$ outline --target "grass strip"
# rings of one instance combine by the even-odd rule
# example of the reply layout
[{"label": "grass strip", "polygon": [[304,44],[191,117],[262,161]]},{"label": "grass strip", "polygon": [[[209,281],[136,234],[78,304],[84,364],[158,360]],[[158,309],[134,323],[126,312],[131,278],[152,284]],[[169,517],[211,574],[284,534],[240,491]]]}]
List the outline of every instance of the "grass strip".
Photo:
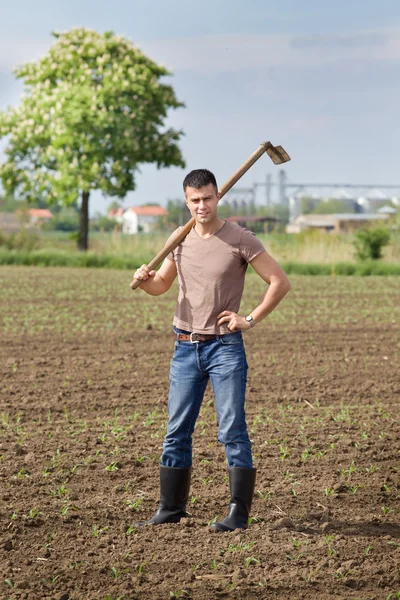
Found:
[{"label": "grass strip", "polygon": [[[27,252],[0,248],[0,265],[17,265],[51,267],[63,267],[125,269],[134,270],[143,264],[150,262],[151,256],[133,256],[101,255],[89,252],[85,253],[67,253],[44,249]],[[309,263],[281,262],[281,266],[288,275],[311,275],[318,276],[322,275],[343,276],[400,276],[400,265],[395,263],[387,263],[379,261],[352,263],[348,262],[327,264]]]}]

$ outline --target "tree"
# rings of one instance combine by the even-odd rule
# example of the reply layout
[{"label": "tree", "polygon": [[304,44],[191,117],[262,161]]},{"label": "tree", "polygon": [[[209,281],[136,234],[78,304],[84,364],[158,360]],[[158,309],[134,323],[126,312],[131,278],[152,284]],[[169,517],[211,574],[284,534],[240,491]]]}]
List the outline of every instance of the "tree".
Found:
[{"label": "tree", "polygon": [[368,228],[360,229],[355,232],[355,239],[353,243],[356,251],[357,258],[361,260],[377,260],[382,258],[382,248],[390,242],[390,232],[387,228],[379,226]]},{"label": "tree", "polygon": [[184,163],[178,143],[183,131],[164,127],[168,109],[185,106],[177,100],[173,88],[159,81],[168,71],[148,58],[128,40],[109,32],[103,34],[84,28],[75,28],[68,32],[53,33],[56,40],[42,60],[19,67],[15,70],[16,76],[24,81],[25,94],[20,105],[0,114],[0,137],[9,136],[6,161],[0,168],[0,175],[6,192],[12,192],[30,201],[40,198],[48,203],[59,202],[67,205],[80,199],[80,229],[78,247],[85,251],[88,246],[88,214],[89,198],[91,190],[100,190],[107,195],[122,198],[135,187],[135,175],[141,163],[156,163],[158,168],[174,165],[183,167]]}]

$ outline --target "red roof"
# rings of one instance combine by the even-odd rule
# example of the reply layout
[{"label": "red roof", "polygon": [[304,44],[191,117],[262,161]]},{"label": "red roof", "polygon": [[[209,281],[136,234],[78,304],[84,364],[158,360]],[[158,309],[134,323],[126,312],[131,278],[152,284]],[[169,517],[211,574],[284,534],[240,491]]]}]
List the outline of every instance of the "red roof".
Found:
[{"label": "red roof", "polygon": [[124,208],[114,208],[110,210],[108,214],[110,218],[111,217],[122,216],[125,210]]},{"label": "red roof", "polygon": [[53,217],[53,214],[47,209],[31,208],[33,209],[29,209],[28,213],[30,216],[39,218],[48,219]]},{"label": "red roof", "polygon": [[129,210],[133,212],[139,216],[164,216],[168,214],[166,210],[163,208],[159,206],[139,206],[137,207],[132,207],[127,210]]}]

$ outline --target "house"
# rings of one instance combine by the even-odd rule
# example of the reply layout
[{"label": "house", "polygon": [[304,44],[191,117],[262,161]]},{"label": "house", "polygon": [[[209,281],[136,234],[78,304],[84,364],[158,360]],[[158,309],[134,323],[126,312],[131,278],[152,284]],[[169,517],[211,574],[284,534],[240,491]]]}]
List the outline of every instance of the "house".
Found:
[{"label": "house", "polygon": [[353,230],[373,222],[385,220],[388,218],[388,214],[368,213],[339,213],[337,214],[313,214],[299,215],[294,221],[286,226],[286,233],[299,233],[306,229],[316,229],[337,232],[344,232]]},{"label": "house", "polygon": [[165,216],[168,214],[166,210],[159,206],[139,206],[137,207],[132,207],[125,210],[122,216],[122,232],[128,234],[137,234],[138,232],[142,232],[146,233],[150,232],[154,229],[160,218]]},{"label": "house", "polygon": [[117,224],[122,224],[123,220],[123,215],[125,211],[125,209],[121,207],[119,208],[114,208],[109,211],[107,215],[109,219],[111,219],[115,220]]},{"label": "house", "polygon": [[30,226],[39,225],[48,221],[53,218],[53,215],[48,209],[32,208],[27,211],[29,221],[28,222]]}]

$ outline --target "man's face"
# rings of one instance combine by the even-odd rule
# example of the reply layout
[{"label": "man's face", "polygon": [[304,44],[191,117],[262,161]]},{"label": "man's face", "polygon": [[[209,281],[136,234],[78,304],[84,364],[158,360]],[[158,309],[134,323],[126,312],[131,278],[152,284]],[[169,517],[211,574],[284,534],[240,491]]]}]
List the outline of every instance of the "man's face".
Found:
[{"label": "man's face", "polygon": [[208,224],[215,220],[217,216],[217,207],[220,197],[216,192],[212,183],[199,189],[193,188],[188,186],[185,191],[186,203],[192,215],[199,224]]}]

